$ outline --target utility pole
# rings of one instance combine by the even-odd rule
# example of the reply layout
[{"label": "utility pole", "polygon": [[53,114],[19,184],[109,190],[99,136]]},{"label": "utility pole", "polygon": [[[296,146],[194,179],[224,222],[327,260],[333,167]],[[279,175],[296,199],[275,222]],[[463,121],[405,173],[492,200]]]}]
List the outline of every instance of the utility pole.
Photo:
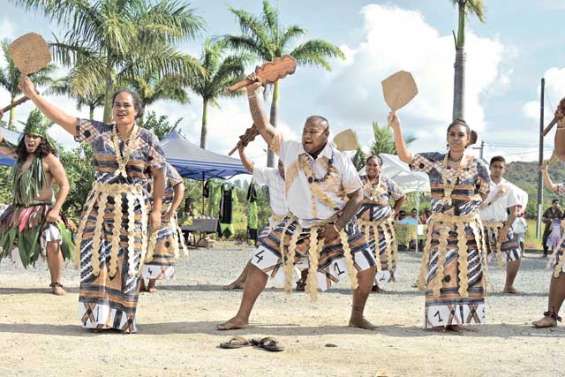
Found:
[{"label": "utility pole", "polygon": [[480,152],[480,159],[483,160],[484,160],[484,152],[485,142],[483,141],[481,141]]},{"label": "utility pole", "polygon": [[[543,77],[541,80],[540,107],[539,142],[539,167],[543,162],[543,153],[544,137],[543,133],[544,129],[544,100],[545,80]],[[543,207],[543,179],[541,169],[538,173],[537,201],[537,212],[536,233],[536,237],[539,239],[541,236],[541,223]]]}]

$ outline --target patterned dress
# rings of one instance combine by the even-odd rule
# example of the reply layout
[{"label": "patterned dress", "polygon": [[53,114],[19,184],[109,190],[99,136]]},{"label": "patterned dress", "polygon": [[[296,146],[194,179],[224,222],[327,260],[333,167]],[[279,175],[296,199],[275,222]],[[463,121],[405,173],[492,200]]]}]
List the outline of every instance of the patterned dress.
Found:
[{"label": "patterned dress", "polygon": [[182,182],[182,178],[174,167],[166,162],[166,183],[162,206],[162,219],[161,228],[158,233],[155,246],[153,250],[148,250],[148,254],[143,269],[143,279],[169,279],[174,278],[176,259],[179,255],[179,244],[186,253],[184,245],[183,237],[179,237],[178,227],[175,213],[167,222],[164,216],[169,210],[174,199],[174,187]]},{"label": "patterned dress", "polygon": [[394,275],[396,269],[397,251],[396,237],[394,227],[394,212],[390,204],[391,199],[395,201],[404,197],[404,193],[401,191],[396,183],[387,177],[381,175],[377,182],[372,183],[367,176],[361,176],[361,180],[363,184],[364,196],[364,202],[357,215],[359,224],[368,241],[369,246],[376,260],[377,266],[377,272],[375,276],[375,284],[382,288]]},{"label": "patterned dress", "polygon": [[[157,138],[149,130],[139,129],[132,137],[128,144],[118,139],[113,125],[94,121],[82,120],[77,124],[76,141],[90,144],[94,153],[94,165],[96,172],[96,181],[85,206],[77,236],[77,245],[80,249],[80,287],[79,298],[80,316],[83,327],[94,329],[116,329],[125,332],[136,332],[135,316],[139,292],[140,273],[147,246],[147,234],[149,210],[149,194],[147,190],[151,169],[163,169],[165,159]],[[115,145],[119,145],[119,155],[117,154]]]},{"label": "patterned dress", "polygon": [[432,216],[429,221],[427,238],[420,273],[419,284],[421,288],[426,290],[425,317],[425,327],[437,327],[455,325],[480,324],[484,322],[485,315],[484,296],[486,284],[486,248],[482,225],[478,213],[478,209],[482,201],[481,195],[486,197],[489,191],[490,179],[488,168],[484,162],[471,156],[465,156],[458,170],[447,166],[445,154],[435,152],[416,154],[410,165],[412,170],[425,172],[429,176],[432,196]]}]

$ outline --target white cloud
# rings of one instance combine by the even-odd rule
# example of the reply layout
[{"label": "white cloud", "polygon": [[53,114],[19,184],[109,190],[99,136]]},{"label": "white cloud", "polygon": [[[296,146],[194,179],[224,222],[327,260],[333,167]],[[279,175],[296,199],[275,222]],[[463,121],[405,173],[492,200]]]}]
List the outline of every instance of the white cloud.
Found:
[{"label": "white cloud", "polygon": [[[545,119],[549,121],[553,117],[553,113],[558,105],[560,100],[565,97],[565,68],[552,67],[545,72],[543,76],[545,79]],[[524,116],[533,120],[539,120],[540,108],[539,96],[540,90],[540,86],[539,84],[536,91],[537,99],[526,102],[522,109]]]},{"label": "white cloud", "polygon": [[[237,144],[238,138],[252,123],[246,99],[242,98],[232,99],[220,99],[220,108],[210,106],[208,110],[207,139],[207,149],[222,154],[226,154]],[[199,145],[200,143],[202,100],[196,97],[192,97],[192,103],[188,105],[183,105],[162,101],[152,106],[147,110],[162,114],[168,115],[170,121],[174,122],[179,118],[184,118],[181,123],[183,134],[193,143]],[[249,146],[246,150],[248,157],[261,167],[266,164],[266,144],[259,135]],[[279,123],[278,127],[287,137],[296,138],[297,134],[290,128],[283,118]],[[232,157],[238,158],[237,151]]]},{"label": "white cloud", "polygon": [[7,39],[11,39],[15,36],[14,32],[14,28],[13,24],[7,19],[5,18],[1,20],[0,21],[0,40]]},{"label": "white cloud", "polygon": [[[361,12],[364,18],[364,39],[359,45],[347,48],[347,63],[330,75],[330,82],[325,94],[319,99],[334,110],[341,123],[347,123],[357,129],[362,139],[371,137],[370,122],[377,119],[384,124],[388,110],[383,99],[380,81],[398,70],[407,70],[413,74],[418,85],[419,93],[415,100],[399,112],[405,121],[404,125],[408,131],[418,137],[417,149],[439,148],[437,137],[444,138],[446,125],[450,122],[452,111],[453,85],[454,44],[452,35],[441,35],[439,31],[425,21],[421,13],[396,7],[373,4],[364,7]],[[496,87],[503,88],[509,85],[511,71],[501,72],[500,66],[505,54],[504,46],[499,40],[479,37],[468,29],[466,44],[467,61],[466,72],[466,119],[475,129],[482,130],[486,124],[484,111],[481,101],[490,95],[489,91]]]}]

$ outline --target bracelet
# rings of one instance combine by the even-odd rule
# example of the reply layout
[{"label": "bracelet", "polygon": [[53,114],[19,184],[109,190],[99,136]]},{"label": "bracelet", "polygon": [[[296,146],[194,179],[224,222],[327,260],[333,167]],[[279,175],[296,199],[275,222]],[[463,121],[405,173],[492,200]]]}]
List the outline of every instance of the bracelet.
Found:
[{"label": "bracelet", "polygon": [[336,232],[336,233],[340,233],[340,231],[334,222],[332,225],[334,229]]}]

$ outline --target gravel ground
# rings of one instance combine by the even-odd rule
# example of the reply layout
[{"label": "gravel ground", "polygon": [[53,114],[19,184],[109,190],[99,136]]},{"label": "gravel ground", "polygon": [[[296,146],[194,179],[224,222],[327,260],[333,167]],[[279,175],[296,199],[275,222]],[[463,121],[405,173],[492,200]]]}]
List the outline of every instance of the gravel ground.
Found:
[{"label": "gravel ground", "polygon": [[[138,308],[139,333],[134,335],[94,334],[80,328],[78,320],[78,271],[67,265],[64,282],[69,287],[67,296],[57,297],[47,294],[49,280],[45,264],[26,270],[7,260],[0,263],[0,337],[3,354],[0,360],[0,376],[194,376],[259,375],[288,376],[565,376],[562,353],[565,345],[565,329],[535,330],[528,325],[545,311],[550,272],[545,269],[546,260],[527,254],[515,286],[524,293],[518,295],[501,295],[504,273],[494,265],[489,269],[494,291],[487,298],[487,324],[458,335],[432,333],[422,330],[424,296],[411,287],[417,275],[420,258],[411,252],[400,253],[397,282],[387,287],[388,293],[370,295],[366,310],[367,318],[379,327],[373,332],[346,327],[351,301],[348,281],[323,294],[313,303],[302,293],[287,295],[279,290],[269,289],[259,298],[248,329],[227,333],[216,331],[215,324],[232,317],[238,306],[242,291],[224,291],[221,286],[237,276],[246,262],[250,249],[229,244],[208,250],[193,250],[190,258],[178,261],[176,280],[160,283],[158,293],[142,295]],[[271,353],[250,347],[233,350],[218,349],[218,344],[229,339],[233,334],[247,337],[274,336],[286,347],[283,353]]]}]

